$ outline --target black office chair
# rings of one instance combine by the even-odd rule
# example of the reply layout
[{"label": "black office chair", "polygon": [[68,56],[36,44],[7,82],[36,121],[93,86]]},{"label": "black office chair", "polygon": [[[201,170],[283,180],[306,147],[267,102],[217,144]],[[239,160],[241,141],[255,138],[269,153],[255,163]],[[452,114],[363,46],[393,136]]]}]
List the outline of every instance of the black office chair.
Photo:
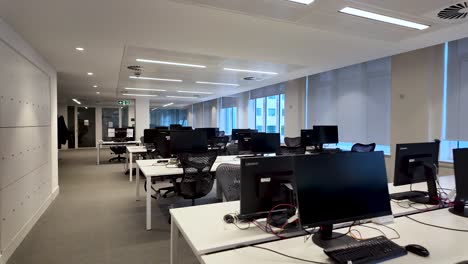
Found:
[{"label": "black office chair", "polygon": [[214,184],[214,177],[211,171],[211,169],[217,157],[217,152],[213,151],[210,151],[205,153],[182,153],[178,155],[181,164],[183,169],[183,176],[181,179],[177,179],[174,183],[176,194],[186,199],[192,199],[192,206],[195,205],[195,199],[202,198],[211,192]]},{"label": "black office chair", "polygon": [[217,137],[213,139],[212,144],[212,150],[216,150],[218,153],[218,155],[225,155],[227,151],[226,147],[229,141],[229,137],[225,136],[221,137]]},{"label": "black office chair", "polygon": [[284,140],[285,145],[288,147],[300,147],[301,145],[301,137],[285,137]]},{"label": "black office chair", "polygon": [[236,164],[220,164],[216,171],[216,178],[219,183],[217,186],[219,187],[223,197],[223,201],[235,201],[240,200],[240,173],[241,169],[240,165]]},{"label": "black office chair", "polygon": [[111,162],[115,160],[119,161],[119,162],[127,160],[125,159],[127,158],[120,156],[126,153],[126,147],[124,146],[111,146],[110,149],[111,150],[113,154],[117,155],[117,157],[112,157],[114,158],[109,159],[109,162]]},{"label": "black office chair", "polygon": [[357,143],[353,145],[351,149],[352,152],[373,152],[375,149],[376,145],[375,143],[367,144],[366,144]]},{"label": "black office chair", "polygon": [[306,150],[306,147],[299,146],[297,147],[286,147],[282,146],[280,149],[280,155],[297,154],[305,154]]},{"label": "black office chair", "polygon": [[225,135],[225,131],[216,131],[216,137],[224,137]]},{"label": "black office chair", "polygon": [[238,146],[238,144],[236,143],[231,143],[226,146],[226,151],[227,155],[239,155]]}]

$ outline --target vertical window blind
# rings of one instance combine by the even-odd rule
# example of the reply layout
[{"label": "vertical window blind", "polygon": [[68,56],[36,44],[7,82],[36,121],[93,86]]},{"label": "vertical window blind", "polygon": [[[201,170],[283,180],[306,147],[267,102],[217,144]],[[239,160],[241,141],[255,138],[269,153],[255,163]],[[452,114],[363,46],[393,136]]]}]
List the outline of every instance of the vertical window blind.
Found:
[{"label": "vertical window blind", "polygon": [[308,98],[308,125],[339,125],[340,142],[365,143],[373,142],[379,145],[390,145],[390,119],[391,97],[391,58],[384,58],[318,74],[309,77]]},{"label": "vertical window blind", "polygon": [[445,139],[456,141],[468,141],[468,124],[466,115],[468,112],[468,38],[450,42],[448,43],[448,54],[446,90],[446,114]]}]

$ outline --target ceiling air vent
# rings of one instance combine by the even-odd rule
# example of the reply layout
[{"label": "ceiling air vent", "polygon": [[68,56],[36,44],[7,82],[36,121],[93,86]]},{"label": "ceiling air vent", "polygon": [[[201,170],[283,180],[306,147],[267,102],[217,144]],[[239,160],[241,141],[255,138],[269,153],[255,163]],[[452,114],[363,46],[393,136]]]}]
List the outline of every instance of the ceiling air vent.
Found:
[{"label": "ceiling air vent", "polygon": [[444,9],[438,13],[438,17],[442,19],[452,20],[455,19],[462,19],[467,17],[468,15],[468,3],[466,2],[462,2],[457,4],[451,5],[451,6]]}]

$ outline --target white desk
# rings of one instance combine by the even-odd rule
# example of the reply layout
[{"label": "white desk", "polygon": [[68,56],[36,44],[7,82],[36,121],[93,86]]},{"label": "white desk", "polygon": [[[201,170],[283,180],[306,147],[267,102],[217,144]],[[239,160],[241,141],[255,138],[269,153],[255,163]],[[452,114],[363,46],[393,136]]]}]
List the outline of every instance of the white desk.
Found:
[{"label": "white desk", "polygon": [[133,180],[133,155],[136,154],[142,154],[147,153],[147,148],[144,146],[127,146],[126,149],[126,157],[127,155],[126,162],[127,163],[126,170],[128,167],[129,171],[129,181],[132,182]]},{"label": "white desk", "polygon": [[[240,230],[233,225],[228,225],[223,222],[224,215],[231,213],[235,213],[240,211],[240,204],[238,200],[234,202],[223,203],[175,209],[170,210],[172,222],[171,223],[171,264],[181,263],[177,260],[178,254],[178,239],[181,233],[191,248],[195,256],[200,259],[202,255],[224,250],[232,249],[237,247],[277,240],[278,238],[272,234],[268,234],[263,232],[253,225],[249,230]],[[404,202],[400,205],[393,202],[391,203],[393,215],[398,216],[419,213],[427,209],[425,205],[413,205],[413,207],[407,207],[408,202]],[[440,177],[441,186],[445,188],[452,189],[455,185],[453,176]],[[409,186],[394,187],[393,184],[389,184],[389,192],[393,193],[405,191],[409,191]],[[425,182],[412,185],[414,190],[428,190]],[[203,221],[196,221],[199,216],[203,216]],[[288,234],[291,236],[298,234]]]},{"label": "white desk", "polygon": [[[137,164],[136,169],[136,198],[138,202],[140,195],[140,177],[139,172],[141,170],[146,179],[146,185],[147,189],[146,196],[146,229],[151,231],[151,200],[152,202],[151,193],[151,177],[162,177],[182,175],[183,173],[183,169],[172,166],[168,166],[167,167],[165,163],[157,164],[158,158],[154,160],[137,160],[136,163]],[[218,156],[215,162],[212,167],[211,172],[215,172],[219,165],[223,163],[240,164],[240,159],[235,156]],[[160,160],[166,160],[164,159],[159,159]]]},{"label": "white desk", "polygon": [[141,141],[133,141],[119,142],[109,141],[105,141],[99,140],[96,145],[97,151],[97,165],[101,164],[100,163],[100,151],[103,145],[104,146],[109,146],[124,145],[122,146],[131,145],[137,145],[141,144]]},{"label": "white desk", "polygon": [[[404,264],[411,263],[429,263],[433,264],[448,263],[456,263],[463,260],[468,260],[468,252],[466,249],[466,241],[468,241],[468,233],[450,231],[426,226],[415,222],[405,217],[401,217],[396,219],[394,223],[389,225],[400,233],[401,238],[393,241],[402,246],[410,244],[418,244],[427,248],[430,253],[430,257],[424,258],[408,252],[408,255],[390,260],[386,263]],[[199,257],[204,264],[216,264],[221,263],[225,264],[252,263],[258,264],[283,263],[287,264],[304,263],[269,252],[261,249],[249,247],[232,250]],[[330,259],[324,254],[322,249],[315,245],[310,240],[304,243],[304,236],[267,243],[260,246],[270,249],[292,256],[309,260],[327,263],[331,263]],[[449,227],[463,229],[468,229],[468,222],[465,218],[459,217],[449,213],[447,209],[443,209],[411,216],[413,218],[427,223]],[[355,229],[359,230],[364,238],[368,238],[381,235],[378,231],[356,225]],[[377,225],[367,224],[382,230],[390,239],[397,235],[391,230]],[[347,228],[336,230],[342,233],[347,232]]]}]

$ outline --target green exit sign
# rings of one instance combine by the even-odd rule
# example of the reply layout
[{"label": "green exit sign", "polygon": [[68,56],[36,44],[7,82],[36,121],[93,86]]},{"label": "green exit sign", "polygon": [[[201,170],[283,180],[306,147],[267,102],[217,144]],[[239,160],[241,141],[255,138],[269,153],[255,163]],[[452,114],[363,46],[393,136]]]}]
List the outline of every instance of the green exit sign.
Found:
[{"label": "green exit sign", "polygon": [[130,105],[130,102],[127,100],[119,100],[118,103],[120,105]]}]

